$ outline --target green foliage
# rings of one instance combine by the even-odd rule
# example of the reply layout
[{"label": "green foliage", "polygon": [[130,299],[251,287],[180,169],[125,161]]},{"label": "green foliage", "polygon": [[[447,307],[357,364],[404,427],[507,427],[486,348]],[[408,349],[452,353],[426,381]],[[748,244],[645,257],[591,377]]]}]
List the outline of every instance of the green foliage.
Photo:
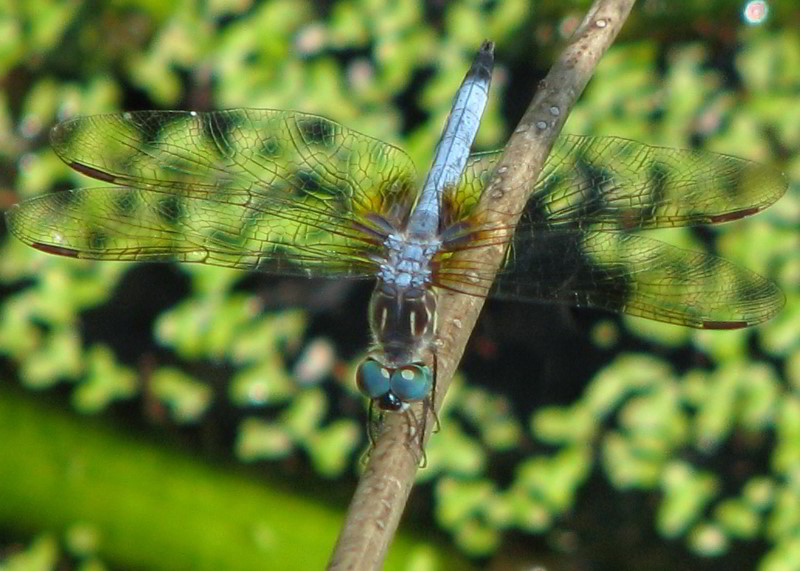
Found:
[{"label": "green foliage", "polygon": [[176,423],[187,423],[196,422],[203,414],[209,406],[212,396],[210,388],[199,380],[187,375],[180,370],[168,367],[162,367],[150,378],[150,386],[153,396],[162,401],[169,409]]},{"label": "green foliage", "polygon": [[0,563],[0,570],[5,571],[22,571],[45,570],[54,569],[57,562],[58,552],[58,544],[55,538],[49,535],[44,535],[39,537],[24,551],[17,553]]},{"label": "green foliage", "polygon": [[[611,134],[674,147],[699,146],[777,165],[790,178],[790,193],[764,214],[713,231],[715,251],[779,282],[788,296],[785,311],[756,331],[695,331],[624,317],[622,329],[604,322],[590,334],[608,351],[629,331],[653,354],[621,354],[585,380],[586,388],[571,404],[542,406],[526,422],[503,393],[502,379],[493,379],[492,392],[463,383],[451,389],[418,480],[434,489],[432,513],[466,553],[487,556],[502,548],[506,530],[551,537],[555,529],[569,527],[585,507],[587,483],[602,481],[621,503],[640,493],[650,498],[652,527],[663,537],[702,557],[725,557],[735,545],[768,545],[758,568],[767,571],[800,567],[800,264],[798,231],[800,164],[800,36],[788,17],[785,29],[742,29],[701,2],[674,18],[715,18],[736,40],[727,70],[709,41],[684,35],[660,44],[651,6],[629,23],[630,35],[608,53],[564,130],[577,133]],[[0,0],[0,205],[59,188],[95,185],[60,162],[45,143],[48,126],[65,117],[119,110],[132,105],[171,108],[269,107],[320,113],[367,134],[403,146],[424,174],[454,92],[477,46],[485,36],[499,41],[499,68],[477,146],[499,147],[509,129],[502,108],[523,82],[508,77],[512,56],[514,73],[546,65],[526,34],[532,29],[544,60],[571,19],[562,6],[520,1],[447,3],[433,13],[423,3],[376,0],[335,1],[325,13],[312,1],[154,3],[146,0],[105,3]],[[220,408],[237,428],[228,455],[278,473],[288,460],[308,466],[328,482],[357,471],[365,444],[361,398],[353,392],[350,357],[320,356],[314,381],[304,381],[292,362],[307,344],[308,313],[298,309],[265,310],[261,296],[244,291],[242,274],[208,267],[180,266],[189,284],[189,294],[163,311],[153,325],[145,354],[125,359],[111,341],[87,338],[87,311],[100,312],[114,330],[113,304],[131,265],[58,259],[6,239],[0,249],[0,351],[27,389],[68,389],[76,411],[97,415],[133,398],[147,404],[153,420],[203,430],[215,427]],[[35,535],[42,520],[28,513],[32,525],[16,528],[18,517],[7,514],[1,527],[34,537],[29,547],[0,563],[0,571],[56,567],[60,543],[50,535]],[[87,569],[101,568],[93,546],[109,528],[66,510],[65,548]],[[131,508],[115,514],[117,523],[158,518],[157,501],[133,510],[130,496],[116,488],[107,501]],[[664,360],[674,349],[702,356],[704,365],[678,369]],[[424,541],[402,568],[437,569]],[[695,233],[671,230],[656,237],[691,248],[702,247]],[[15,424],[0,440],[17,437],[37,427]],[[748,461],[745,473],[734,477],[730,456]],[[63,455],[77,455],[81,438],[63,442]],[[138,559],[127,551],[111,563],[128,568]],[[106,457],[124,457],[137,447],[122,443]],[[296,510],[268,497],[264,511]],[[171,485],[191,492],[194,471]],[[225,498],[214,496],[220,521],[225,519]],[[29,488],[46,502],[56,502],[45,488]],[[271,533],[250,529],[252,536],[269,545]],[[164,553],[162,568],[179,568]],[[153,490],[166,494],[159,482],[153,470]],[[75,492],[76,505],[92,495]]]}]

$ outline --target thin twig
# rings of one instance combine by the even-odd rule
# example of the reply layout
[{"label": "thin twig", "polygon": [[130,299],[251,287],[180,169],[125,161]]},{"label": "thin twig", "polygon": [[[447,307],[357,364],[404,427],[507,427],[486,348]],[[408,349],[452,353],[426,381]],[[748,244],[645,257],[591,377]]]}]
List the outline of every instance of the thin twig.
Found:
[{"label": "thin twig", "polygon": [[[487,214],[486,222],[502,228],[514,228],[546,158],[568,115],[591,76],[599,60],[617,35],[633,5],[633,0],[596,0],[545,79],[541,81],[528,109],[513,134],[493,177],[482,196],[480,206]],[[404,414],[388,414],[350,505],[346,520],[328,566],[329,570],[359,571],[380,569],[413,484],[419,461],[420,433],[426,441],[431,432],[430,427],[421,432],[420,426],[432,427],[435,421],[432,411],[412,408],[415,418],[427,418],[422,422],[415,422]],[[438,301],[436,410],[437,412],[483,305],[483,298],[440,291]],[[465,254],[478,265],[500,264],[510,233],[497,246],[477,249]]]}]

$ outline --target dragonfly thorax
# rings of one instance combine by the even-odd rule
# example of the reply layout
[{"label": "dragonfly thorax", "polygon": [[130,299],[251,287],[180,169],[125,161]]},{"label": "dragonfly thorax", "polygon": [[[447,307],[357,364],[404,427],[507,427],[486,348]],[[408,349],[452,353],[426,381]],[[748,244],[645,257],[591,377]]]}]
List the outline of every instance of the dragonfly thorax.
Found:
[{"label": "dragonfly thorax", "polygon": [[384,241],[385,257],[380,260],[378,277],[386,286],[393,286],[399,290],[423,289],[430,284],[432,275],[431,262],[434,256],[441,246],[441,240],[437,237],[430,238],[415,236],[404,233],[391,233]]}]

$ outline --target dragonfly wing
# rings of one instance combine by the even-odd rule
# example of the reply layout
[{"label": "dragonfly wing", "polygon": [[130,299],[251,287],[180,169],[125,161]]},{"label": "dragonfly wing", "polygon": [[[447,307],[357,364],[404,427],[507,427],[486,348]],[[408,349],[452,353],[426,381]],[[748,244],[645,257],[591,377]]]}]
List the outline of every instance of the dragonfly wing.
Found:
[{"label": "dragonfly wing", "polygon": [[[504,299],[556,302],[604,309],[699,328],[723,329],[744,327],[766,321],[782,307],[785,298],[775,284],[758,275],[712,255],[687,251],[629,232],[634,230],[730,221],[758,212],[777,200],[786,191],[787,183],[777,171],[753,162],[716,153],[655,147],[615,137],[587,137],[562,135],[557,141],[526,204],[504,264],[489,294]],[[472,155],[459,185],[446,198],[448,220],[458,231],[452,241],[452,251],[493,246],[498,242],[496,228],[482,226],[476,206],[502,153],[498,151]],[[460,258],[455,252],[442,254],[435,280],[443,287],[479,296],[490,289],[492,271]]]},{"label": "dragonfly wing", "polygon": [[[644,229],[721,223],[752,215],[766,208],[783,195],[788,185],[781,173],[765,165],[732,156],[699,150],[686,150],[653,146],[621,138],[563,135],[555,143],[525,208],[529,225],[547,228]],[[461,184],[454,192],[453,202],[471,204],[478,199],[502,153],[497,151],[471,155]]]},{"label": "dragonfly wing", "polygon": [[398,226],[407,216],[416,197],[416,176],[411,159],[400,149],[356,132],[324,118],[291,111],[238,109],[208,113],[149,111],[83,117],[57,125],[50,136],[56,153],[73,169],[114,186],[54,193],[25,201],[7,213],[11,231],[24,242],[46,251],[69,256],[108,260],[160,260],[171,259],[294,275],[321,276],[368,276],[374,274],[374,256],[380,249],[381,221]]},{"label": "dragonfly wing", "polygon": [[775,284],[757,274],[716,256],[684,250],[644,236],[620,232],[565,230],[538,233],[525,230],[516,234],[504,268],[498,274],[492,290],[493,297],[567,303],[571,305],[603,309],[696,328],[715,329],[733,329],[754,325],[770,319],[784,305],[784,296]]}]

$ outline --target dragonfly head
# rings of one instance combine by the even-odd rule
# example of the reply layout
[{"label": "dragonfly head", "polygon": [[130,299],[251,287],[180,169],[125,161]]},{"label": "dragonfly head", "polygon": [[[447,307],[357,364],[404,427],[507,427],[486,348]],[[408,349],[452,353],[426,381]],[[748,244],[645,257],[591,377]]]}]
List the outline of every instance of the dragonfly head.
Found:
[{"label": "dragonfly head", "polygon": [[424,363],[409,363],[395,368],[389,367],[372,357],[367,357],[359,366],[356,372],[356,380],[359,390],[366,396],[375,401],[382,410],[391,411],[402,411],[411,403],[424,400],[430,393],[432,385],[432,375],[431,368]]}]

